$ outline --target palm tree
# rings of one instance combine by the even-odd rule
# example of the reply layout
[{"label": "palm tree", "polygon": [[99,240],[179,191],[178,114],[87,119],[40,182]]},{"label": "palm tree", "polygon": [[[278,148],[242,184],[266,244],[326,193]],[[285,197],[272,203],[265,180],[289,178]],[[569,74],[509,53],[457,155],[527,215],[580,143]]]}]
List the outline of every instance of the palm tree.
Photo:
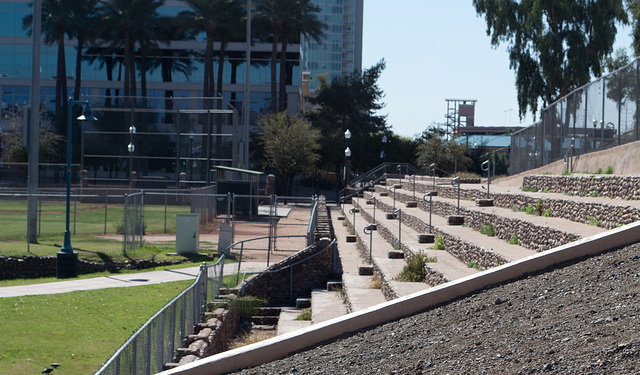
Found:
[{"label": "palm tree", "polygon": [[320,43],[327,25],[318,19],[318,14],[321,9],[312,4],[310,0],[297,0],[295,9],[290,12],[291,18],[287,20],[283,23],[282,36],[282,47],[280,55],[280,69],[279,92],[279,111],[283,111],[287,109],[286,85],[290,77],[287,76],[287,65],[286,60],[288,41],[299,42],[301,34],[307,38],[311,38]]},{"label": "palm tree", "polygon": [[[286,110],[286,50],[290,40],[298,41],[301,33],[318,41],[322,36],[325,24],[318,19],[317,14],[320,10],[308,0],[259,0],[256,15],[258,24],[267,25],[270,29],[272,40],[271,65],[271,107],[274,112]],[[278,42],[282,43],[280,58],[280,90],[278,90],[277,69]],[[280,105],[278,108],[278,91],[280,91]]]},{"label": "palm tree", "polygon": [[[142,56],[146,54],[147,43],[154,40],[154,28],[159,16],[156,10],[164,4],[164,0],[103,0],[102,17],[102,26],[108,34],[107,42],[113,47],[123,46],[124,50],[125,69],[124,76],[124,86],[125,104],[131,98],[135,97],[137,92],[136,85],[135,52],[136,41],[140,43]],[[145,61],[141,63],[142,75],[146,75]]]},{"label": "palm tree", "polygon": [[181,12],[178,16],[187,29],[190,37],[194,38],[199,34],[204,33],[206,38],[204,67],[203,94],[204,97],[215,97],[215,90],[213,64],[214,44],[216,36],[216,32],[228,22],[226,18],[229,13],[229,9],[232,9],[239,4],[237,0],[185,0],[185,3],[193,10]]},{"label": "palm tree", "polygon": [[[149,70],[152,71],[159,67],[161,70],[162,81],[168,83],[173,81],[173,72],[182,73],[186,78],[190,77],[194,69],[194,65],[192,61],[195,52],[188,50],[178,50],[167,48],[161,48],[156,57],[150,61]],[[175,40],[186,40],[185,30],[181,28],[176,17],[161,17],[158,24],[158,36],[161,42],[168,43]],[[170,98],[173,97],[173,90],[170,89],[165,91],[165,109],[169,110],[173,108],[173,103]],[[167,111],[166,116],[166,121],[171,123],[172,119],[171,113]]]},{"label": "palm tree", "polygon": [[[73,26],[73,21],[76,15],[75,9],[82,8],[83,0],[44,0],[42,4],[42,32],[44,36],[44,42],[48,45],[56,44],[58,48],[57,55],[57,67],[56,80],[55,125],[60,134],[64,134],[65,120],[67,117],[67,105],[68,101],[66,63],[64,48],[65,46],[65,35],[71,38],[76,30]],[[23,19],[23,29],[28,29],[30,34],[33,20],[30,14]]]},{"label": "palm tree", "polygon": [[290,18],[290,12],[295,6],[297,0],[259,0],[256,7],[256,21],[257,23],[270,28],[272,40],[271,65],[271,111],[276,114],[278,107],[277,64],[277,49],[283,28],[284,23]]},{"label": "palm tree", "polygon": [[92,26],[94,25],[97,19],[97,8],[98,0],[86,0],[84,1],[79,1],[80,5],[75,10],[75,16],[72,21],[71,27],[73,28],[73,33],[76,37],[77,41],[76,64],[76,68],[74,94],[74,100],[79,100],[80,96],[82,77],[82,63],[84,42],[93,40],[96,35],[94,32],[95,30]]}]

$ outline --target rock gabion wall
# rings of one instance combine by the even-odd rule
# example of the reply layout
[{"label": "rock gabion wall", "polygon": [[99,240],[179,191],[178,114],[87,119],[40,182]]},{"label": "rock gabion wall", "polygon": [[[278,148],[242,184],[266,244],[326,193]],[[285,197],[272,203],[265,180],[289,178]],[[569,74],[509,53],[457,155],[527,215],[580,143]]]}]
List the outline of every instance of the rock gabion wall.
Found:
[{"label": "rock gabion wall", "polygon": [[534,187],[540,190],[546,190],[553,191],[557,193],[565,193],[575,195],[586,196],[595,195],[613,198],[632,199],[636,200],[640,199],[640,176],[593,175],[572,175],[568,176],[546,175],[532,175],[523,177],[523,187]]},{"label": "rock gabion wall", "polygon": [[[510,261],[502,256],[482,247],[466,241],[462,239],[434,229],[434,233],[438,234],[442,236],[445,244],[445,249],[463,263],[473,262],[477,262],[479,266],[483,269],[489,268],[506,263]],[[428,223],[414,216],[407,213],[403,209],[402,222],[420,233],[429,233]],[[376,207],[386,212],[391,212],[393,207],[376,200]],[[399,194],[395,196],[398,198]]]},{"label": "rock gabion wall", "polygon": [[[635,222],[640,220],[640,210],[634,207],[613,205],[593,202],[589,202],[587,197],[583,200],[548,198],[538,198],[516,193],[510,194],[495,194],[490,194],[494,201],[494,205],[498,207],[521,210],[530,205],[535,207],[540,201],[542,212],[549,210],[550,216],[563,218],[573,221],[588,224],[593,224],[606,229],[612,229],[618,226]],[[460,192],[460,200],[466,199],[473,200],[486,198],[486,194],[479,190],[462,188]],[[435,186],[439,196],[451,199],[457,199],[457,188],[445,186]],[[422,194],[432,190],[432,185],[416,184],[416,199],[421,202],[422,195],[418,196],[418,191]],[[376,192],[385,191],[384,187],[376,187]],[[546,177],[566,177],[564,176],[542,176]],[[396,193],[397,200],[401,193]],[[436,206],[434,201],[434,211]]]},{"label": "rock gabion wall", "polygon": [[[26,278],[56,277],[56,257],[37,256],[15,257],[0,256],[0,280],[9,279]],[[177,263],[181,262],[166,261],[160,262],[144,260],[140,261],[115,262],[107,263],[91,262],[80,260],[78,262],[78,274],[86,274],[105,271],[116,272],[122,269],[144,269]]]},{"label": "rock gabion wall", "polygon": [[309,297],[314,288],[326,288],[326,283],[333,271],[333,248],[323,250],[332,242],[327,239],[323,239],[310,246],[279,262],[272,265],[263,273],[257,275],[248,281],[243,289],[243,294],[267,299],[270,305],[290,304],[291,269],[287,267],[293,264],[293,299],[300,297]]}]

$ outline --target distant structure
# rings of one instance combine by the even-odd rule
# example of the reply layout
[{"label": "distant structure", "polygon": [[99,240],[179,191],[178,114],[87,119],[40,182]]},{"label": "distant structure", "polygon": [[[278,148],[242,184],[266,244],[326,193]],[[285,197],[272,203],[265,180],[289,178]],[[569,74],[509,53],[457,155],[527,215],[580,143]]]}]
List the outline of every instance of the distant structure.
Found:
[{"label": "distant structure", "polygon": [[481,148],[488,152],[497,151],[501,149],[509,149],[511,140],[510,134],[522,128],[521,126],[475,126],[475,105],[478,100],[472,99],[445,99],[447,107],[446,116],[445,114],[446,122],[447,139],[455,138],[458,143],[465,144],[470,148],[474,149]]},{"label": "distant structure", "polygon": [[473,127],[474,125],[475,103],[478,101],[474,99],[445,99],[447,106],[447,111],[445,116],[446,120],[447,138],[451,138],[455,135],[458,134],[461,127]]}]

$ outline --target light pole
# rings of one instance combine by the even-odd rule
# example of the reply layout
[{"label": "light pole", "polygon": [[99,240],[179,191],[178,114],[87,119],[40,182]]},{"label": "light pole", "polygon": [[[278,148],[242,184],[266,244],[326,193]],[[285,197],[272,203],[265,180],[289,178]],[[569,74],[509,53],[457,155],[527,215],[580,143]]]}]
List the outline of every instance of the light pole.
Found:
[{"label": "light pole", "polygon": [[193,161],[193,149],[194,133],[192,130],[189,136],[190,150],[190,167],[189,180],[192,181]]},{"label": "light pole", "polygon": [[593,135],[593,150],[596,150],[596,144],[597,140],[596,131],[598,123],[598,121],[594,118],[592,122],[593,122],[593,126],[594,130]]},{"label": "light pole", "polygon": [[72,126],[73,104],[84,104],[84,109],[83,114],[76,119],[80,121],[94,120],[98,120],[92,115],[89,101],[75,101],[71,96],[68,100],[68,117],[67,140],[67,160],[66,183],[66,215],[64,241],[61,251],[57,253],[56,274],[58,278],[77,277],[77,253],[73,253],[73,249],[71,245],[69,228],[70,220],[70,196],[71,174],[72,131]]},{"label": "light pole", "polygon": [[345,169],[344,178],[346,186],[350,185],[349,184],[349,169],[348,171],[349,157],[350,159],[352,153],[349,147],[347,147],[344,152],[345,154]]},{"label": "light pole", "polygon": [[345,151],[345,159],[344,174],[343,179],[345,183],[346,188],[349,184],[349,174],[348,167],[349,159],[351,155],[350,143],[351,135],[352,135],[349,129],[347,129],[344,134],[346,147]]},{"label": "light pole", "polygon": [[383,146],[383,150],[381,154],[382,162],[385,163],[386,159],[386,147],[388,140],[387,135],[383,136],[382,141]]},{"label": "light pole", "polygon": [[135,146],[133,143],[133,136],[136,132],[136,127],[132,124],[129,128],[130,138],[130,142],[127,147],[129,154],[129,187],[132,188],[133,186],[133,179],[132,175],[133,171],[133,154],[135,150]]}]

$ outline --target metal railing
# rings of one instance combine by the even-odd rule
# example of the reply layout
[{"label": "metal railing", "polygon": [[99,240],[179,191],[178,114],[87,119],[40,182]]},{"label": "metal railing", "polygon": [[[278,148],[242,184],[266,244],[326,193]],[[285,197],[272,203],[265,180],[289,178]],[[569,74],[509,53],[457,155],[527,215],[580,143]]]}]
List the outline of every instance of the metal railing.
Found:
[{"label": "metal railing", "polygon": [[274,270],[270,270],[258,272],[245,272],[242,280],[240,294],[242,295],[244,292],[244,288],[246,283],[246,279],[247,275],[261,274],[268,273],[276,273],[285,271],[289,269],[289,278],[290,282],[289,289],[289,301],[290,305],[293,305],[293,288],[294,290],[293,281],[294,280],[293,273],[293,267],[297,265],[307,261],[323,253],[329,249],[334,250],[336,245],[336,239],[334,238],[326,247],[310,256],[300,260],[287,266],[280,269]]},{"label": "metal railing", "polygon": [[104,375],[135,374],[149,375],[163,371],[165,363],[172,360],[175,349],[181,346],[182,340],[199,320],[206,306],[207,301],[218,295],[222,282],[224,262],[224,255],[212,266],[202,265],[199,273],[194,283],[160,310],[134,334],[127,341],[95,374]]},{"label": "metal railing", "polygon": [[404,175],[410,175],[414,174],[423,175],[422,171],[408,163],[383,163],[351,181],[350,186],[356,186],[373,181],[378,180],[386,176],[397,177]]},{"label": "metal railing", "polygon": [[581,155],[640,140],[640,58],[626,66],[597,80],[575,90],[542,110],[541,121],[513,134],[511,140],[510,165],[510,174],[515,174],[561,160],[565,160],[565,171],[574,172],[575,157]]},{"label": "metal railing", "polygon": [[318,219],[319,199],[315,196],[315,201],[312,210],[307,231],[307,246],[309,246],[315,242],[315,234],[317,227],[318,223]]}]

